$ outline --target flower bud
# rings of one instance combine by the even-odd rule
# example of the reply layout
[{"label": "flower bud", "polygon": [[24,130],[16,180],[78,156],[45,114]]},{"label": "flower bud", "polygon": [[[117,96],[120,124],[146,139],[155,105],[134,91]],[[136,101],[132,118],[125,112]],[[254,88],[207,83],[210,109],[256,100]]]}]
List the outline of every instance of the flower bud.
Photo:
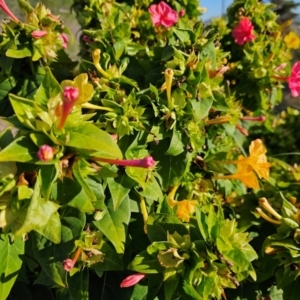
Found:
[{"label": "flower bud", "polygon": [[67,259],[63,261],[63,269],[68,272],[69,272],[73,269],[74,265],[74,263],[72,259]]},{"label": "flower bud", "polygon": [[47,162],[53,159],[54,155],[54,152],[52,147],[48,145],[42,145],[39,150],[37,154],[37,155],[40,161]]},{"label": "flower bud", "polygon": [[69,41],[68,36],[64,33],[62,33],[61,36],[62,42],[63,40],[62,46],[65,50],[68,46]]},{"label": "flower bud", "polygon": [[48,33],[47,31],[41,30],[36,30],[31,32],[31,36],[36,39],[42,38],[43,37],[47,35]]},{"label": "flower bud", "polygon": [[131,275],[127,277],[121,282],[120,286],[121,288],[126,287],[130,287],[136,284],[146,276],[147,275],[140,273],[136,273],[138,274]]}]

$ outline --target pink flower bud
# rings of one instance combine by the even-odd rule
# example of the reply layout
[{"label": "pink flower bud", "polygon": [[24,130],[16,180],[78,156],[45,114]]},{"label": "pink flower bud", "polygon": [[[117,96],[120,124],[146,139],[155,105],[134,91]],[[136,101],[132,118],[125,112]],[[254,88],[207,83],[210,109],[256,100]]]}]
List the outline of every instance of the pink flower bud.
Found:
[{"label": "pink flower bud", "polygon": [[31,36],[36,39],[42,38],[43,37],[47,35],[48,34],[47,31],[37,30],[31,32]]},{"label": "pink flower bud", "polygon": [[65,49],[68,47],[69,40],[67,35],[64,33],[63,34],[62,32],[61,37],[63,41],[62,47]]},{"label": "pink flower bud", "polygon": [[266,119],[266,117],[264,116],[253,117],[249,116],[244,116],[240,118],[241,120],[250,121],[264,122]]},{"label": "pink flower bud", "polygon": [[83,34],[82,39],[85,43],[89,44],[93,43],[93,39],[90,37],[86,35],[84,35]]},{"label": "pink flower bud", "polygon": [[53,148],[51,146],[47,145],[42,145],[39,150],[37,154],[37,155],[40,161],[47,162],[53,159],[54,155]]},{"label": "pink flower bud", "polygon": [[184,16],[185,14],[185,10],[183,9],[181,9],[178,14],[178,15],[180,18]]},{"label": "pink flower bud", "polygon": [[71,259],[65,259],[63,262],[63,269],[68,272],[72,270],[75,264],[73,260]]},{"label": "pink flower bud", "polygon": [[146,276],[147,275],[140,273],[136,273],[138,274],[131,275],[127,277],[121,282],[120,286],[121,288],[126,287],[130,287],[136,284]]},{"label": "pink flower bud", "polygon": [[63,99],[62,112],[60,122],[58,126],[59,129],[62,129],[66,120],[72,109],[75,103],[79,96],[79,89],[71,86],[68,86],[64,88],[63,95]]},{"label": "pink flower bud", "polygon": [[249,134],[247,130],[241,126],[240,125],[236,125],[236,127],[243,135],[248,136]]},{"label": "pink flower bud", "polygon": [[19,20],[10,10],[6,4],[4,0],[0,0],[0,9],[2,9],[13,21],[18,22],[19,22]]}]

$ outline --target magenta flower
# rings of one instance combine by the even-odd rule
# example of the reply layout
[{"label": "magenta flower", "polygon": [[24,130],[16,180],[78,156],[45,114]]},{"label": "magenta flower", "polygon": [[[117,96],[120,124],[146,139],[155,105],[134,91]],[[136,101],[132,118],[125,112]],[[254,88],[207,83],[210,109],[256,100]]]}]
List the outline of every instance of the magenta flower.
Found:
[{"label": "magenta flower", "polygon": [[69,40],[67,35],[64,33],[63,34],[62,32],[61,37],[63,41],[62,47],[64,48],[64,49],[68,47]]},{"label": "magenta flower", "polygon": [[154,166],[155,166],[155,162],[152,156],[148,156],[148,157],[141,159],[123,160],[114,159],[102,158],[98,158],[94,157],[92,158],[96,161],[104,162],[121,166],[130,166],[144,168],[150,168]]},{"label": "magenta flower", "polygon": [[4,0],[0,0],[0,9],[2,9],[13,21],[18,22],[19,22],[19,20],[10,10],[6,4]]},{"label": "magenta flower", "polygon": [[238,45],[242,45],[247,42],[253,41],[256,37],[253,33],[253,30],[254,28],[251,21],[246,17],[243,17],[240,21],[238,25],[232,30],[232,36],[234,37],[235,41]]},{"label": "magenta flower", "polygon": [[293,97],[298,97],[300,94],[300,61],[299,61],[295,63],[292,68],[291,76],[287,79],[291,93]]},{"label": "magenta flower", "polygon": [[47,162],[53,159],[54,155],[54,152],[52,147],[48,145],[45,144],[40,147],[38,153],[37,152],[38,159],[44,162]]},{"label": "magenta flower", "polygon": [[136,273],[138,274],[131,275],[127,277],[121,282],[120,286],[121,288],[126,287],[130,287],[136,284],[146,276],[147,275],[140,273]]},{"label": "magenta flower", "polygon": [[41,30],[35,30],[31,32],[31,36],[36,39],[42,38],[43,37],[47,35],[48,33],[47,31]]},{"label": "magenta flower", "polygon": [[75,103],[79,96],[79,89],[71,86],[68,86],[64,88],[63,95],[63,100],[62,111],[60,121],[58,127],[60,129],[62,129],[66,120],[72,109]]},{"label": "magenta flower", "polygon": [[178,20],[178,13],[163,1],[162,1],[158,4],[153,4],[149,7],[148,11],[149,11],[151,15],[151,19],[154,26],[159,26],[161,25],[167,28],[168,28],[174,25]]}]

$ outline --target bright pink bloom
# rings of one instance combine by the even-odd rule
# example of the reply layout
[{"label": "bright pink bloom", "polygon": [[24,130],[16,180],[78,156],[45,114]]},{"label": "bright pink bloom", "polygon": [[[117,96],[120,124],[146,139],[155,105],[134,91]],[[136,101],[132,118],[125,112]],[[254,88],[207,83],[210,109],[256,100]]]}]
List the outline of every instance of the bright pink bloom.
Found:
[{"label": "bright pink bloom", "polygon": [[131,275],[127,277],[121,282],[120,286],[121,288],[126,287],[130,287],[136,284],[146,276],[147,275],[140,273],[136,273],[138,274]]},{"label": "bright pink bloom", "polygon": [[2,9],[13,21],[18,22],[19,22],[19,20],[10,10],[6,4],[4,0],[0,0],[0,9]]},{"label": "bright pink bloom", "polygon": [[180,18],[184,16],[185,14],[185,10],[183,9],[181,9],[178,14],[178,15]]},{"label": "bright pink bloom", "polygon": [[47,162],[53,159],[54,155],[54,152],[52,147],[48,145],[45,144],[40,147],[38,152],[37,155],[40,161]]},{"label": "bright pink bloom", "polygon": [[63,34],[62,32],[61,37],[63,41],[62,47],[64,48],[64,49],[68,47],[69,40],[67,35],[64,33]]},{"label": "bright pink bloom", "polygon": [[71,259],[67,259],[63,261],[63,269],[68,272],[70,272],[73,268],[75,264],[75,262]]},{"label": "bright pink bloom", "polygon": [[240,21],[238,25],[232,30],[232,36],[234,37],[235,41],[238,45],[242,45],[247,42],[253,41],[256,37],[253,33],[253,30],[254,28],[251,21],[246,17],[243,17]]},{"label": "bright pink bloom", "polygon": [[79,89],[71,86],[67,86],[69,87],[65,87],[63,93],[63,99],[62,112],[60,122],[58,126],[59,129],[62,129],[66,120],[72,109],[75,103],[78,98],[79,94]]},{"label": "bright pink bloom", "polygon": [[294,97],[298,97],[300,94],[300,61],[297,61],[292,68],[291,76],[288,79],[289,87],[291,91],[292,96]]},{"label": "bright pink bloom", "polygon": [[47,35],[48,33],[47,31],[39,30],[35,30],[31,32],[31,36],[36,39],[42,38],[43,37]]},{"label": "bright pink bloom", "polygon": [[150,12],[153,25],[155,26],[159,26],[161,25],[167,28],[168,28],[174,25],[178,20],[178,13],[163,1],[162,1],[158,4],[153,4],[149,7],[148,11]]},{"label": "bright pink bloom", "polygon": [[141,159],[123,160],[112,159],[104,158],[98,158],[94,157],[93,159],[97,161],[104,162],[112,164],[114,164],[122,166],[130,166],[144,168],[150,168],[154,166],[155,166],[155,162],[152,156],[148,156],[148,157]]}]

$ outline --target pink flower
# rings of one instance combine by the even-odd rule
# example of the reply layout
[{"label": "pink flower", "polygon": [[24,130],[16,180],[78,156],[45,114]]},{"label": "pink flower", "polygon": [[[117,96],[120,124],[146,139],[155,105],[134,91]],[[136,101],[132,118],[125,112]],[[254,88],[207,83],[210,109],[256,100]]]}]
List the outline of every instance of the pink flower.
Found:
[{"label": "pink flower", "polygon": [[71,86],[68,86],[64,88],[63,95],[63,99],[62,112],[59,125],[58,126],[59,129],[62,129],[66,120],[72,109],[75,103],[79,96],[79,89]]},{"label": "pink flower", "polygon": [[152,156],[148,156],[148,157],[141,159],[123,160],[114,159],[102,158],[98,158],[94,157],[92,158],[96,161],[104,162],[121,166],[130,166],[144,168],[150,168],[154,166],[155,166],[155,162]]},{"label": "pink flower", "polygon": [[85,43],[89,44],[93,43],[93,39],[90,37],[86,35],[84,35],[83,34],[82,39]]},{"label": "pink flower", "polygon": [[48,145],[45,144],[40,147],[38,152],[37,155],[40,161],[47,162],[53,159],[54,155],[54,152],[52,147]]},{"label": "pink flower", "polygon": [[68,272],[72,270],[75,264],[75,262],[71,259],[67,259],[63,261],[63,269]]},{"label": "pink flower", "polygon": [[181,9],[178,14],[178,15],[180,18],[184,16],[185,14],[185,10],[183,9]]},{"label": "pink flower", "polygon": [[291,76],[288,79],[289,88],[290,88],[292,96],[294,97],[298,97],[300,94],[300,61],[297,61],[292,68]]},{"label": "pink flower", "polygon": [[158,4],[153,4],[149,7],[148,11],[150,12],[153,25],[155,26],[159,26],[161,25],[167,28],[168,28],[174,25],[178,20],[178,15],[176,11],[174,10],[168,5],[163,1],[162,1]]},{"label": "pink flower", "polygon": [[242,45],[247,42],[253,41],[256,37],[253,33],[253,28],[254,28],[251,21],[246,17],[243,17],[240,21],[238,25],[232,30],[232,36],[234,37],[235,41],[238,45]]},{"label": "pink flower", "polygon": [[131,275],[127,277],[121,282],[120,286],[121,288],[126,287],[130,287],[136,284],[146,276],[147,275],[140,273],[136,273],[138,274]]},{"label": "pink flower", "polygon": [[13,21],[18,22],[19,22],[19,20],[10,10],[6,4],[4,0],[0,0],[0,9],[2,9]]},{"label": "pink flower", "polygon": [[42,38],[43,37],[47,35],[48,33],[47,31],[39,30],[35,30],[31,32],[31,36],[36,39]]},{"label": "pink flower", "polygon": [[69,40],[67,35],[64,33],[63,34],[62,32],[61,37],[63,41],[62,47],[64,48],[64,49],[68,47]]}]

